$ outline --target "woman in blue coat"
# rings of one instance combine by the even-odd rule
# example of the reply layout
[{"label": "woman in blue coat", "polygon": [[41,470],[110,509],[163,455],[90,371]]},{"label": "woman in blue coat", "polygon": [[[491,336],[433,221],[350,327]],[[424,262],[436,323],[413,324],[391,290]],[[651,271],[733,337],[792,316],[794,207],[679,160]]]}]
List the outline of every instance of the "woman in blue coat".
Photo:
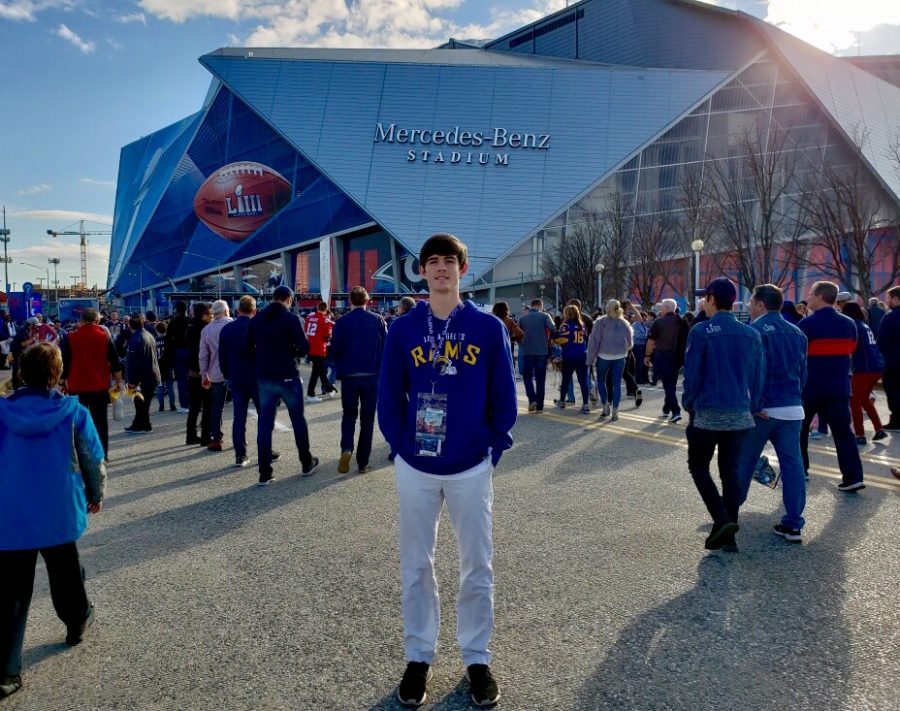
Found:
[{"label": "woman in blue coat", "polygon": [[0,660],[0,699],[21,689],[21,657],[28,612],[32,596],[36,561],[39,553],[46,563],[52,601],[57,615],[67,627],[66,643],[77,645],[93,620],[93,608],[87,597],[76,542],[87,527],[87,515],[101,510],[106,478],[103,447],[88,411],[75,397],[64,396],[53,389],[62,373],[62,356],[57,345],[42,343],[28,348],[19,358],[19,377],[26,385],[0,401],[0,520]]}]

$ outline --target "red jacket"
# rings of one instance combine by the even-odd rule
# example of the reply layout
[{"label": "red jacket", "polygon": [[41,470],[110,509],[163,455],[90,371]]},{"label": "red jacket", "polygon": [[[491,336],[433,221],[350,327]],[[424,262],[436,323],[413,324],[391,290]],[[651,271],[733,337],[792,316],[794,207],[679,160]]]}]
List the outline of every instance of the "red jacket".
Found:
[{"label": "red jacket", "polygon": [[310,343],[309,356],[325,357],[328,343],[331,337],[334,324],[326,315],[317,311],[307,316],[306,322],[306,335]]},{"label": "red jacket", "polygon": [[112,373],[121,372],[121,367],[109,333],[105,328],[95,324],[82,324],[78,329],[67,336],[62,347],[64,366],[63,377],[67,379],[67,390],[72,393],[84,393],[105,391],[109,388]]}]

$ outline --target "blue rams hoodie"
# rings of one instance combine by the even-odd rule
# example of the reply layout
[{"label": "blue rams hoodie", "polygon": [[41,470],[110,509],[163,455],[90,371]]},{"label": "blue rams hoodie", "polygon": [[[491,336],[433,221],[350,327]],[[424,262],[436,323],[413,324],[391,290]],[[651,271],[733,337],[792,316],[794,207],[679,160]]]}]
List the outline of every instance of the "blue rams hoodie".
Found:
[{"label": "blue rams hoodie", "polygon": [[0,550],[27,550],[59,545],[77,540],[87,527],[87,501],[102,502],[106,477],[103,448],[87,409],[74,397],[63,397],[58,392],[34,388],[21,388],[8,398],[0,398],[0,542]]},{"label": "blue rams hoodie", "polygon": [[[396,320],[388,332],[381,368],[378,407],[379,426],[390,447],[415,469],[433,474],[444,475],[459,473],[472,468],[490,454],[495,465],[504,451],[512,446],[510,431],[516,422],[517,400],[508,334],[504,324],[495,316],[481,312],[469,301],[453,318],[443,353],[456,369],[456,375],[439,375],[434,366],[427,326],[428,304],[422,301],[407,316]],[[416,456],[415,441],[418,395],[432,393],[432,380],[435,393],[447,393],[446,437],[440,457]],[[435,341],[443,332],[446,321],[433,317]]]}]

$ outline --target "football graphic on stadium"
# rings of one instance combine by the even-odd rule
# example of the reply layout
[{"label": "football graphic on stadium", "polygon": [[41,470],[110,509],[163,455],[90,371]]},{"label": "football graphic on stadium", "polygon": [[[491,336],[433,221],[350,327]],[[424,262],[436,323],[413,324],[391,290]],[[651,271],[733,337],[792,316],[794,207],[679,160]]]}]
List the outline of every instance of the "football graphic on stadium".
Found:
[{"label": "football graphic on stadium", "polygon": [[255,162],[241,161],[223,166],[210,175],[200,187],[194,198],[194,210],[199,219],[218,235],[230,241],[241,242],[251,235],[289,203],[292,197],[292,184],[270,167]]}]

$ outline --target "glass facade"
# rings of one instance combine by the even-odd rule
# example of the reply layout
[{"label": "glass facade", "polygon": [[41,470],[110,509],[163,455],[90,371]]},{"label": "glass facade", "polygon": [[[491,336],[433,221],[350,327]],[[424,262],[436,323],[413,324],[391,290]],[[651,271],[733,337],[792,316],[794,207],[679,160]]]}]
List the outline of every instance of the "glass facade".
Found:
[{"label": "glass facade", "polygon": [[[642,223],[655,221],[672,229],[685,220],[685,186],[693,179],[706,187],[716,178],[731,183],[729,196],[740,198],[749,219],[759,219],[758,200],[746,154],[749,146],[778,145],[779,165],[774,169],[785,178],[777,193],[778,197],[774,210],[780,228],[788,232],[796,222],[798,198],[809,178],[826,164],[832,166],[850,165],[857,159],[795,77],[772,58],[764,55],[578,201],[496,266],[502,280],[512,280],[523,270],[528,281],[542,280],[542,252],[582,224],[602,220],[613,196],[619,196],[625,217],[625,233],[633,238]],[[660,297],[685,293],[693,266],[689,238],[680,242],[667,266],[671,272],[660,274],[656,294]],[[716,253],[727,250],[722,234],[713,229],[704,251],[702,274],[729,270],[729,262]],[[776,249],[773,253],[788,286],[800,287],[799,282],[818,275],[812,270],[794,269],[784,251]],[[636,251],[629,259],[630,266],[641,260]],[[869,180],[871,190],[882,191],[873,180]],[[732,263],[730,277],[739,278]]]}]

